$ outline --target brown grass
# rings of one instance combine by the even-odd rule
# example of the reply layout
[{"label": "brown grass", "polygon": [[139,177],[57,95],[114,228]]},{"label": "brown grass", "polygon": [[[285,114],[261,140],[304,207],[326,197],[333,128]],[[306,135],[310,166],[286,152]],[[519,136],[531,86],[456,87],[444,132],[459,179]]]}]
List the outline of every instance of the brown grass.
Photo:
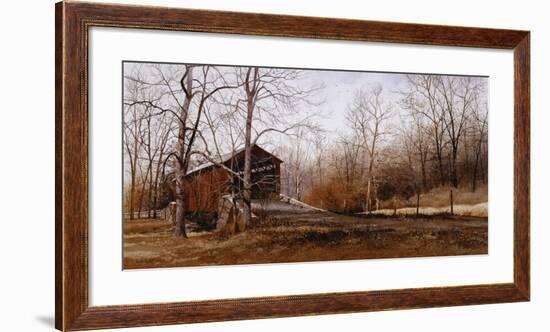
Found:
[{"label": "brown grass", "polygon": [[163,221],[153,220],[126,221],[124,225],[124,267],[128,269],[141,268],[216,265],[294,262],[380,258],[487,254],[487,218],[463,217],[428,217],[416,219],[403,217],[397,219],[387,218],[363,218],[337,215],[329,212],[308,212],[298,214],[279,214],[262,222],[258,222],[245,232],[228,237],[222,237],[215,233],[195,234],[188,239],[172,237],[172,225]]},{"label": "brown grass", "polygon": [[[475,204],[484,203],[488,201],[488,195],[487,186],[485,185],[477,188],[476,192],[472,192],[470,188],[461,187],[457,188],[452,188],[453,192],[453,200],[454,204],[474,205]],[[421,195],[421,206],[442,207],[450,205],[450,187],[437,187],[424,194]],[[410,205],[416,205],[416,198],[408,200]]]},{"label": "brown grass", "polygon": [[[449,186],[436,187],[425,193],[421,194],[420,201],[420,207],[442,208],[450,205],[450,190],[453,189],[453,203],[456,205],[474,205],[488,202],[488,194],[487,185],[479,185],[475,192],[471,192],[471,187],[466,187],[452,188]],[[398,200],[394,203],[393,199],[380,202],[380,209],[393,209],[395,204],[397,208],[416,207],[416,196],[413,196],[406,200]]]}]

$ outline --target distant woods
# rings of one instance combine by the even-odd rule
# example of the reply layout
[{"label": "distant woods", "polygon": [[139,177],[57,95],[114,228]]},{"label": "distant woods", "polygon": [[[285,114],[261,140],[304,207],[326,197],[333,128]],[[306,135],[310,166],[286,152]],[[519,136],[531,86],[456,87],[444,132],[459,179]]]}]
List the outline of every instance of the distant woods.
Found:
[{"label": "distant woods", "polygon": [[[349,100],[339,100],[340,107],[329,112],[344,114],[337,133],[326,128],[322,112],[324,99],[331,83],[320,84],[309,78],[311,71],[273,68],[126,63],[124,73],[124,202],[127,218],[151,218],[172,199],[177,202],[175,235],[186,237],[185,217],[188,212],[184,201],[186,176],[189,171],[208,163],[228,168],[219,162],[223,156],[244,148],[244,171],[227,170],[244,185],[231,193],[235,199],[242,201],[247,225],[251,222],[250,194],[253,183],[250,154],[255,143],[281,159],[281,190],[283,194],[321,208],[345,213],[374,210],[381,204],[403,201],[440,186],[465,187],[473,191],[487,180],[487,84],[484,78],[428,75],[402,75],[402,82],[395,91],[381,83],[359,86]],[[175,188],[175,194],[165,190],[171,186]]]},{"label": "distant woods", "polygon": [[[296,197],[301,192],[308,192],[299,198],[312,205],[343,213],[375,210],[381,207],[390,208],[404,206],[407,200],[417,197],[436,187],[467,188],[474,192],[478,185],[487,183],[488,132],[487,86],[483,78],[428,75],[406,75],[404,86],[398,91],[384,92],[382,86],[360,89],[347,105],[345,129],[336,141],[308,145],[312,153],[302,153],[303,156],[315,156],[301,162],[309,169],[300,173],[308,174],[307,179],[301,179],[299,186],[294,180],[292,166],[286,178],[288,182],[285,193]],[[304,187],[298,190],[292,190],[298,186]]]}]

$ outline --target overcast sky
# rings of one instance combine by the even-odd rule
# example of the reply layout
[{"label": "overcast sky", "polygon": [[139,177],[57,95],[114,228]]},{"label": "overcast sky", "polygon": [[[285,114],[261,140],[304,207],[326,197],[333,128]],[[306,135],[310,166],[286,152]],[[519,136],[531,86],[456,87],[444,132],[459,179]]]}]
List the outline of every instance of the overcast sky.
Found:
[{"label": "overcast sky", "polygon": [[346,125],[345,115],[349,105],[352,101],[355,93],[360,89],[369,89],[377,85],[381,85],[383,89],[384,100],[387,102],[397,103],[399,98],[396,92],[405,88],[406,84],[406,78],[404,74],[396,73],[387,73],[344,71],[316,70],[307,70],[304,80],[309,80],[313,84],[322,83],[325,88],[321,93],[324,103],[319,106],[324,116],[320,121],[325,129],[329,130],[335,134],[343,129]]}]

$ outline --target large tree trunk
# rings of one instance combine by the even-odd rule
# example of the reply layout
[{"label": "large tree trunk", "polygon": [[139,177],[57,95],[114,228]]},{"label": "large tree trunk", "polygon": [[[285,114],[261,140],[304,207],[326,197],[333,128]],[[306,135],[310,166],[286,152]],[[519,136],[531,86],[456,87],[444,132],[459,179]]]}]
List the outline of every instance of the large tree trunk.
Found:
[{"label": "large tree trunk", "polygon": [[251,144],[252,122],[253,113],[254,107],[254,103],[253,96],[249,94],[247,102],[247,115],[245,133],[244,175],[243,191],[244,209],[244,225],[245,229],[250,224],[251,220],[251,171],[252,165],[251,154],[252,148]]},{"label": "large tree trunk", "polygon": [[[186,211],[185,202],[186,197],[184,178],[186,175],[187,170],[186,149],[185,145],[187,116],[188,114],[192,96],[186,96],[181,110],[180,120],[180,127],[178,133],[177,149],[178,161],[176,164],[176,225],[174,233],[174,236],[179,237],[187,237],[185,215]],[[186,85],[188,91],[192,91],[193,79],[193,68],[189,66],[185,84],[181,83]],[[192,146],[192,141],[188,144]],[[187,149],[192,148],[188,145]]]},{"label": "large tree trunk", "polygon": [[183,179],[184,175],[179,168],[177,172],[176,191],[176,223],[175,228],[174,235],[178,237],[183,237],[187,238],[186,226],[185,213],[185,193]]}]

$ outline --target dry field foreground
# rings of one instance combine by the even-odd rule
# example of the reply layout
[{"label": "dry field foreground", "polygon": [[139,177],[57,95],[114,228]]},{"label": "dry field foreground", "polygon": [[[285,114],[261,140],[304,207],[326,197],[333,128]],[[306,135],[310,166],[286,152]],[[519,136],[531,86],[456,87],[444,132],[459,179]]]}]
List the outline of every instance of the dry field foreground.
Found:
[{"label": "dry field foreground", "polygon": [[143,219],[124,222],[124,269],[144,268],[247,264],[360,259],[487,254],[488,232],[487,218],[467,216],[428,216],[416,218],[404,216],[394,217],[377,217],[345,216],[323,211],[315,211],[290,205],[282,202],[274,202],[267,207],[269,220],[256,223],[245,232],[225,238],[215,233],[192,232],[189,239],[172,237],[173,228],[171,224],[162,220]]}]

